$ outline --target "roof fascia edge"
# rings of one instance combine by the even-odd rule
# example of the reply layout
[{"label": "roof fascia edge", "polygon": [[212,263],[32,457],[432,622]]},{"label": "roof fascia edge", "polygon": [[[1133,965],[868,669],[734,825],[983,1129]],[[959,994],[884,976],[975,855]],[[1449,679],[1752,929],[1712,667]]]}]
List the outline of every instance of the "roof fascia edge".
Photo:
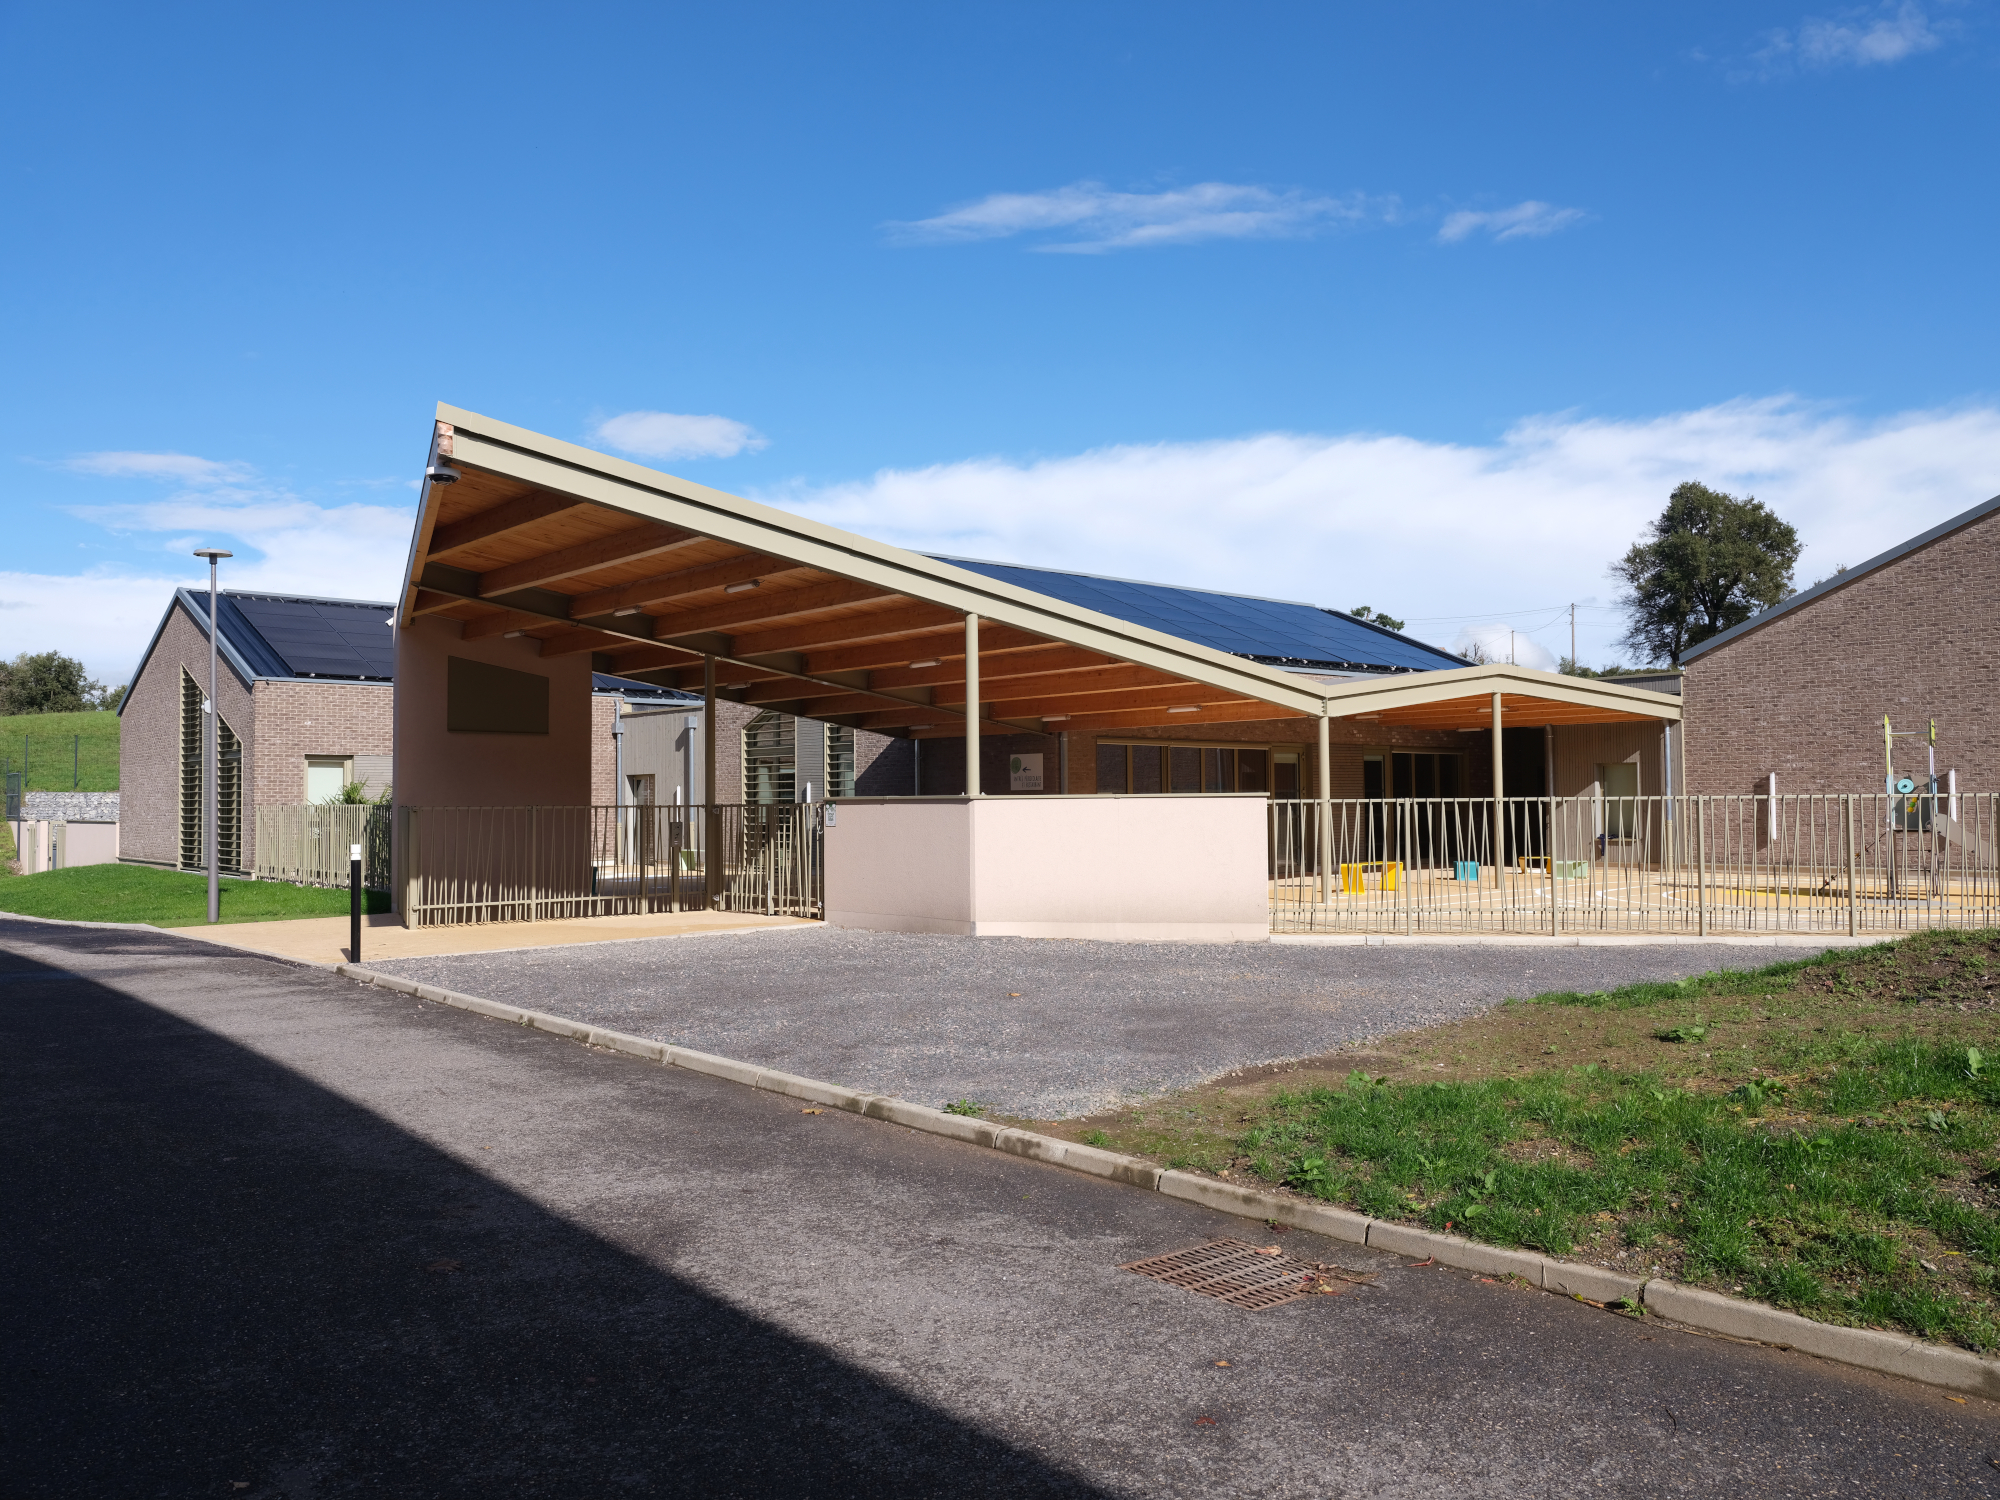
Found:
[{"label": "roof fascia edge", "polygon": [[1344,717],[1391,708],[1444,701],[1496,691],[1578,705],[1612,708],[1672,722],[1682,718],[1681,704],[1670,695],[1608,684],[1598,685],[1596,679],[1575,679],[1492,664],[1417,674],[1378,681],[1362,681],[1335,687],[1328,694],[1328,707],[1335,716]]},{"label": "roof fascia edge", "polygon": [[1689,649],[1682,654],[1680,665],[1771,623],[1802,606],[1858,582],[1883,567],[1977,521],[2000,507],[2000,496],[1996,496],[1803,591]]},{"label": "roof fascia edge", "polygon": [[[230,663],[232,669],[246,688],[261,680],[268,680],[254,670],[229,639],[226,633],[218,631],[216,638],[220,655]],[[187,608],[191,620],[206,637],[206,609],[197,607],[198,602],[205,600],[205,592],[199,595],[184,586],[176,589],[176,596]]]},{"label": "roof fascia edge", "polygon": [[455,433],[455,459],[651,519],[685,523],[691,530],[758,551],[784,551],[803,563],[933,603],[1093,649],[1296,711],[1318,715],[1326,695],[1301,684],[1295,675],[1055,601],[1045,596],[715,490],[528,433],[533,444],[517,444],[473,425],[505,426],[444,407],[467,420]]}]

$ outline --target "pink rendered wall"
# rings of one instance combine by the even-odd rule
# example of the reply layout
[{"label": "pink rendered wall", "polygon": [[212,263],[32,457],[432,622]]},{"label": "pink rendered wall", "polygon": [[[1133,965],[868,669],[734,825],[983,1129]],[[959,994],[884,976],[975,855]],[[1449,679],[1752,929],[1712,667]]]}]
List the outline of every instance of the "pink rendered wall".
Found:
[{"label": "pink rendered wall", "polygon": [[[423,616],[398,633],[394,721],[394,795],[397,806],[581,806],[590,804],[592,791],[592,681],[588,655],[582,653],[541,660],[537,641],[495,638],[463,642],[456,622]],[[452,732],[445,727],[448,661],[453,655],[550,678],[549,731],[546,735]]]}]

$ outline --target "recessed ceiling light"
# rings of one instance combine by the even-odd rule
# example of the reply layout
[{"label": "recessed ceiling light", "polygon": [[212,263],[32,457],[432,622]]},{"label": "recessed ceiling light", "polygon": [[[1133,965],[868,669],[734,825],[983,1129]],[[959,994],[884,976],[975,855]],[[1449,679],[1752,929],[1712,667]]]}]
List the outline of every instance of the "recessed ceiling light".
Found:
[{"label": "recessed ceiling light", "polygon": [[614,617],[622,618],[637,615],[642,612],[640,608],[636,607],[628,607],[615,610]]},{"label": "recessed ceiling light", "polygon": [[1071,716],[1066,714],[1060,714],[1056,715],[1043,715],[1043,723],[1063,722],[1068,720]]},{"label": "recessed ceiling light", "polygon": [[1191,713],[1200,711],[1199,705],[1192,706],[1179,706],[1169,707],[1167,711],[1170,713]]},{"label": "recessed ceiling light", "polygon": [[925,659],[908,663],[909,669],[922,669],[940,666],[940,659]]},{"label": "recessed ceiling light", "polygon": [[526,633],[521,630],[512,630],[504,633],[503,639],[515,639],[520,638]]},{"label": "recessed ceiling light", "polygon": [[760,585],[761,580],[750,580],[729,585],[725,589],[725,593],[734,594],[757,589]]}]

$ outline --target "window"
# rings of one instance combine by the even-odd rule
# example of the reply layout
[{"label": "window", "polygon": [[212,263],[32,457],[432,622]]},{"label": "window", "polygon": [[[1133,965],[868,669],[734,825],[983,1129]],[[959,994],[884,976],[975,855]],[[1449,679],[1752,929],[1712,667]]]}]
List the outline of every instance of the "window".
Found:
[{"label": "window", "polygon": [[[1099,742],[1096,747],[1096,788],[1099,793],[1183,793],[1266,792],[1269,779],[1271,753],[1264,748],[1148,743]],[[1297,756],[1290,757],[1295,769]]]},{"label": "window", "polygon": [[349,780],[347,762],[343,759],[324,757],[309,757],[306,762],[305,801],[314,805],[341,800]]},{"label": "window", "polygon": [[1302,793],[1299,755],[1295,752],[1273,752],[1271,795],[1276,798],[1297,799]]},{"label": "window", "polygon": [[1598,768],[1599,781],[1604,799],[1603,832],[1610,839],[1623,840],[1635,837],[1638,823],[1636,798],[1639,794],[1639,767],[1633,763],[1600,764]]},{"label": "window", "polygon": [[789,803],[797,801],[796,784],[795,721],[791,716],[768,710],[759,713],[742,730],[743,801],[747,803]]},{"label": "window", "polygon": [[[1460,758],[1456,753],[1394,752],[1392,758],[1392,796],[1398,798],[1450,798],[1459,796],[1460,776]],[[1365,794],[1377,798],[1383,794],[1377,785]],[[1381,757],[1370,757],[1379,768]],[[1374,772],[1375,781],[1379,783],[1379,769]]]},{"label": "window", "polygon": [[855,757],[854,732],[849,726],[826,725],[827,796],[833,798],[853,797],[855,793]]}]

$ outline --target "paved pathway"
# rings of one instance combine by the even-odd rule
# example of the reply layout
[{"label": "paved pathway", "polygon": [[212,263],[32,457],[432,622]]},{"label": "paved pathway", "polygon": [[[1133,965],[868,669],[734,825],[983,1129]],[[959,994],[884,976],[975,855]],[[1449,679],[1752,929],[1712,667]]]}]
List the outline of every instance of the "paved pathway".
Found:
[{"label": "paved pathway", "polygon": [[[1194,1206],[618,1056],[279,963],[161,936],[0,921],[0,1252],[9,1280],[0,1308],[6,1495],[230,1497],[965,1496],[1956,1496],[2000,1490],[2000,1417],[1993,1408],[1781,1352],[1685,1335],[1451,1272],[1386,1261],[1379,1287],[1248,1314],[1128,1274],[1120,1263],[1254,1227]],[[1357,1265],[1367,1254],[1294,1233],[1286,1249]]]},{"label": "paved pathway", "polygon": [[370,962],[384,972],[932,1105],[966,1097],[1028,1119],[1090,1114],[1145,1093],[1183,1088],[1249,1064],[1319,1055],[1345,1045],[1466,1015],[1505,998],[1758,966],[1821,950],[1717,945],[1623,947],[1381,946],[1123,944],[885,934],[818,927],[782,934],[717,935],[669,943],[634,942],[550,951]]}]

